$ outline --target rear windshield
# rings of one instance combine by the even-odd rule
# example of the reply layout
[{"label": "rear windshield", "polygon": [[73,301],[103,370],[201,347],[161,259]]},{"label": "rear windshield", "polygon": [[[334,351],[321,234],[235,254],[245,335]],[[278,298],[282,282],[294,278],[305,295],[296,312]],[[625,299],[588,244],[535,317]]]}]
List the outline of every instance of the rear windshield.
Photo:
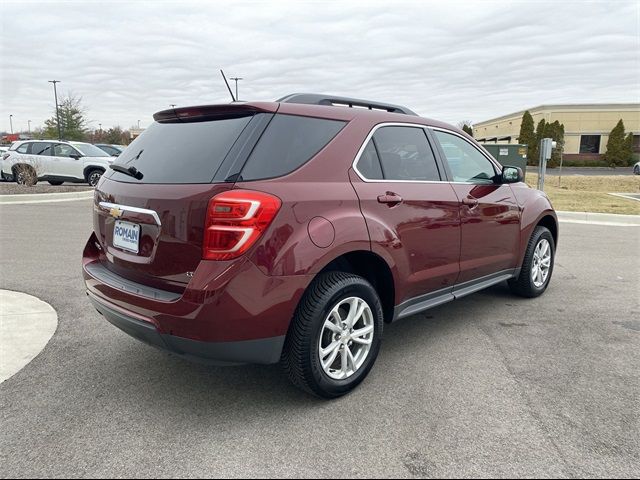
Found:
[{"label": "rear windshield", "polygon": [[279,177],[292,172],[308,161],[327,145],[344,126],[347,122],[315,118],[280,114],[275,116],[260,139],[243,168],[240,180],[245,181]]},{"label": "rear windshield", "polygon": [[117,159],[114,164],[126,167],[134,167],[142,176],[139,180],[126,174],[110,170],[106,175],[114,180],[135,183],[181,184],[186,183],[210,183],[231,148],[252,117],[247,116],[236,118],[230,118],[211,121],[188,123],[154,123],[129,145]]}]

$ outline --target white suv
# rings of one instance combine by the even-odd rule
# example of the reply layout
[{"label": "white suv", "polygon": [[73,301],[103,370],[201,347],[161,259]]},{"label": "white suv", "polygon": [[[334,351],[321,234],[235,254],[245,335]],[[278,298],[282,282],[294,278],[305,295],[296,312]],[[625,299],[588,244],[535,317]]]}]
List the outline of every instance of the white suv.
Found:
[{"label": "white suv", "polygon": [[72,182],[77,183],[86,182],[93,186],[97,184],[101,176],[115,159],[99,148],[88,143],[65,141],[37,140],[15,142],[7,153],[2,154],[2,162],[1,175],[4,180],[15,181],[20,184],[34,184],[39,180],[46,180],[52,185],[59,185],[65,182]]}]

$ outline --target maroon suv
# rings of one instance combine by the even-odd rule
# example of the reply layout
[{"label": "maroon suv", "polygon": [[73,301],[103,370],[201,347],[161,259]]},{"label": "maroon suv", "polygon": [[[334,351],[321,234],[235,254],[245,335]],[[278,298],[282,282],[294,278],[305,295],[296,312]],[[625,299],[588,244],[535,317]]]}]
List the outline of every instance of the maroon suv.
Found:
[{"label": "maroon suv", "polygon": [[380,349],[384,325],[507,280],[515,294],[534,298],[546,290],[551,277],[558,234],[557,218],[546,195],[525,185],[520,169],[500,165],[471,137],[447,124],[423,118],[400,106],[302,93],[271,103],[254,102],[172,109],[155,114],[155,122],[124,151],[101,180],[94,195],[94,230],[83,253],[83,271],[89,299],[106,319],[133,337],[181,356],[217,364],[282,363],[294,384],[325,399],[341,396],[356,387],[371,370]]}]

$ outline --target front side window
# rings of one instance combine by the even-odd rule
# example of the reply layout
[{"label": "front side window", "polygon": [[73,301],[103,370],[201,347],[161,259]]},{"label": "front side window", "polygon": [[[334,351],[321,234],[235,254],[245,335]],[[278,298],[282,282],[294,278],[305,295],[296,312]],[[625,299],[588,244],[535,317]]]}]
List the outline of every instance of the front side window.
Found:
[{"label": "front side window", "polygon": [[21,145],[16,149],[17,152],[22,154],[26,154],[28,151],[29,144],[27,143],[25,143]]},{"label": "front side window", "polygon": [[381,165],[383,178],[387,180],[422,181],[440,181],[441,179],[434,155],[427,139],[426,134],[422,128],[395,126],[389,126],[378,129],[373,136],[373,140]]},{"label": "front side window", "polygon": [[583,135],[581,136],[579,153],[583,154],[584,153],[599,153],[600,149],[600,143],[601,135]]},{"label": "front side window", "polygon": [[437,130],[434,130],[435,135],[441,146],[448,164],[452,173],[454,181],[458,182],[481,183],[493,183],[496,172],[492,162],[487,158],[477,149],[466,140],[456,135]]},{"label": "front side window", "polygon": [[76,156],[78,152],[70,146],[65,144],[57,144],[55,145],[54,146],[54,156],[59,157],[71,157],[69,156],[76,154]]},{"label": "front side window", "polygon": [[52,152],[51,145],[50,143],[42,142],[33,142],[31,148],[31,155],[46,156],[51,156]]}]

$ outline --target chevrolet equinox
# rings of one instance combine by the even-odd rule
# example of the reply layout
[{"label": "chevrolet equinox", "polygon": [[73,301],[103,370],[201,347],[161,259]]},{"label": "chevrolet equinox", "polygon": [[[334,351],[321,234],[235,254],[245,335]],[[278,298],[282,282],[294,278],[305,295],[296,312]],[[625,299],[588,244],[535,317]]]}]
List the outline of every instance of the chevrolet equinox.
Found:
[{"label": "chevrolet equinox", "polygon": [[216,364],[281,363],[294,385],[323,398],[335,398],[350,392],[368,375],[380,350],[384,325],[507,280],[514,294],[533,298],[545,292],[551,278],[558,235],[557,217],[545,193],[526,186],[521,169],[498,164],[474,139],[448,124],[424,118],[401,106],[313,94],[294,94],[274,102],[254,102],[170,109],[154,114],[155,122],[122,153],[101,178],[94,195],[94,229],[83,252],[83,271],[88,297],[105,319],[136,339],[186,358]]}]

